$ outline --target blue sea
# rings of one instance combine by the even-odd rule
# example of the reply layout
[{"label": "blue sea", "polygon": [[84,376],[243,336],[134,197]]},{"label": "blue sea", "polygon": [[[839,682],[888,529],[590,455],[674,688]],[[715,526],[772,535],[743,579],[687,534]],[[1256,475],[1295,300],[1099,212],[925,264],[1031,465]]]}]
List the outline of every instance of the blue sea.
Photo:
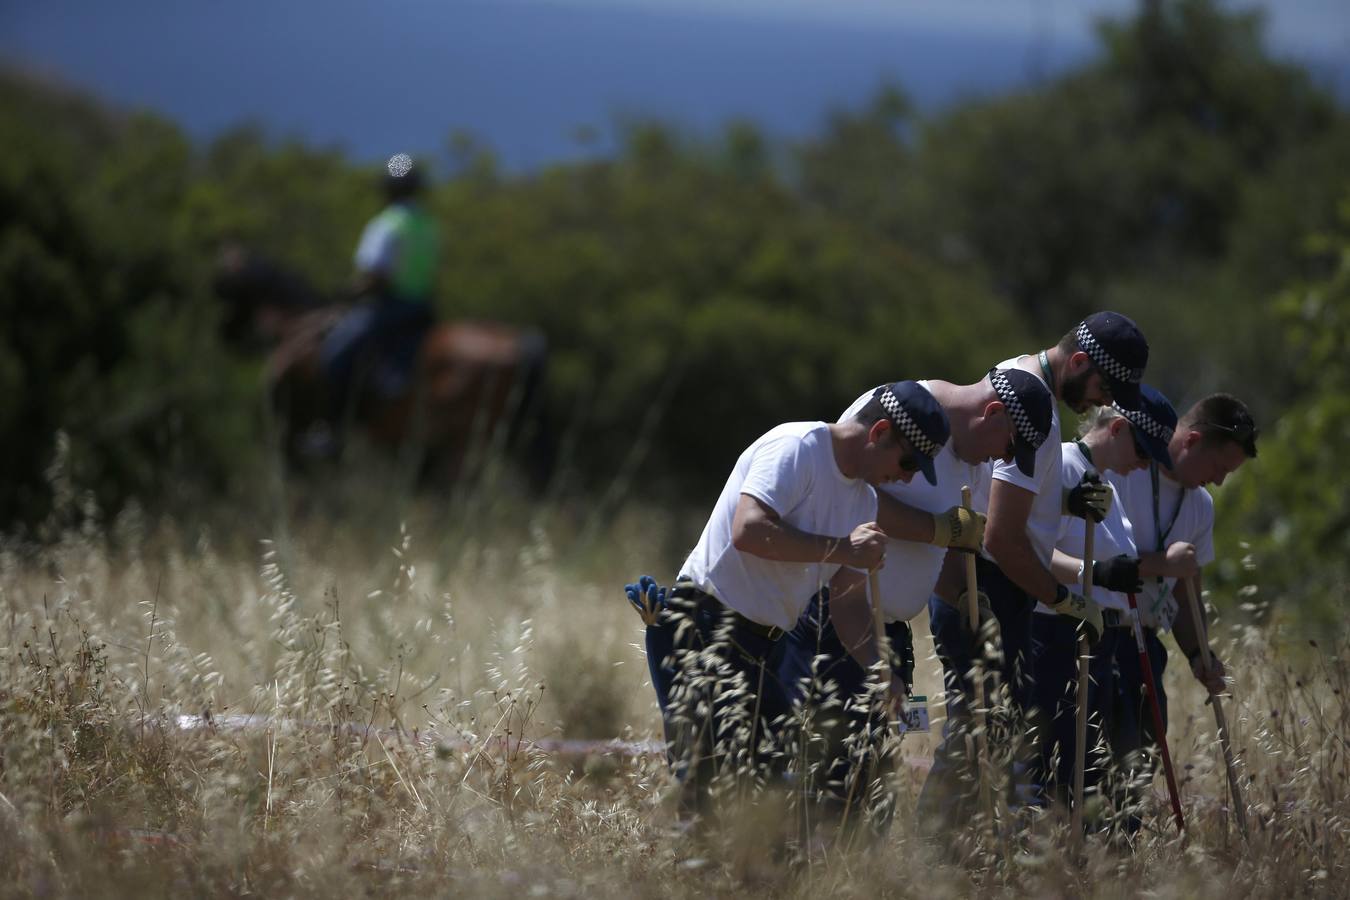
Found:
[{"label": "blue sea", "polygon": [[570,7],[519,0],[124,0],[115,3],[63,0],[11,0],[0,4],[0,60],[85,89],[118,105],[160,111],[203,140],[244,121],[260,124],[273,136],[341,147],[358,159],[375,159],[400,149],[441,156],[454,132],[466,132],[494,151],[505,168],[518,171],[612,148],[618,123],[631,118],[661,120],[697,137],[714,135],[732,119],[750,120],[773,138],[791,139],[819,132],[831,110],[860,107],[885,83],[901,86],[921,109],[1031,85],[1091,56],[1092,41],[939,32],[896,24],[869,28],[665,12]]}]

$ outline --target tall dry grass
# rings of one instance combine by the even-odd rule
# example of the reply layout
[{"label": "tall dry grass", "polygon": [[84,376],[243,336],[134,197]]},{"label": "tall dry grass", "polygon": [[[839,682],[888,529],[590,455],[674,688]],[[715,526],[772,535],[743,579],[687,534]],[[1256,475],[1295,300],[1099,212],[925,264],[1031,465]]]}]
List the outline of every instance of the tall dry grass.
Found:
[{"label": "tall dry grass", "polygon": [[[1081,866],[1067,858],[1065,834],[1048,823],[1012,842],[1004,855],[963,858],[919,840],[912,819],[916,774],[900,767],[898,820],[882,843],[845,851],[827,845],[794,855],[781,845],[790,813],[769,794],[739,809],[711,831],[685,835],[672,826],[664,761],[647,756],[569,756],[540,751],[527,740],[553,736],[655,738],[660,731],[637,622],[619,592],[642,569],[669,578],[678,553],[671,519],[643,510],[624,510],[605,529],[585,528],[584,513],[479,515],[470,529],[443,516],[373,517],[355,529],[314,516],[270,542],[239,540],[256,522],[228,534],[146,527],[133,513],[101,530],[74,531],[42,549],[9,545],[0,560],[0,849],[0,893],[17,896],[446,894],[572,896],[936,896],[993,895],[1223,897],[1344,895],[1350,859],[1350,674],[1344,642],[1290,643],[1273,627],[1221,626],[1215,640],[1237,680],[1227,711],[1242,762],[1253,835],[1244,845],[1226,813],[1226,782],[1211,715],[1189,674],[1169,671],[1172,751],[1181,772],[1191,838],[1177,841],[1160,794],[1132,851],[1091,837]],[[919,686],[936,700],[939,678],[927,631],[919,627]],[[931,750],[931,737],[909,736],[901,753],[921,758]]]}]

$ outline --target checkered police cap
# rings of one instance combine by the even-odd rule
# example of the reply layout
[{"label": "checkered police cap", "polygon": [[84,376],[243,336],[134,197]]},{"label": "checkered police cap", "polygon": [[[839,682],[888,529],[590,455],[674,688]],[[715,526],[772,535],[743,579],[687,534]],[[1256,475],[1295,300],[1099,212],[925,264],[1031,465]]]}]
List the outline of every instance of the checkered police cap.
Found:
[{"label": "checkered police cap", "polygon": [[1148,343],[1138,326],[1128,317],[1115,312],[1101,311],[1086,317],[1073,332],[1075,343],[1082,352],[1086,353],[1110,390],[1112,399],[1128,409],[1139,406],[1140,384],[1149,356]]},{"label": "checkered police cap", "polygon": [[1134,426],[1149,436],[1158,440],[1165,444],[1171,441],[1175,428],[1155,419],[1147,409],[1129,410],[1116,403],[1112,403],[1113,408],[1125,418]]},{"label": "checkered police cap", "polygon": [[1173,436],[1178,417],[1174,407],[1164,395],[1149,385],[1140,385],[1138,409],[1131,409],[1119,402],[1113,403],[1112,408],[1130,423],[1138,447],[1154,460],[1170,469],[1173,463],[1168,445]]},{"label": "checkered police cap", "polygon": [[1097,368],[1114,381],[1135,384],[1141,383],[1144,368],[1127,366],[1117,360],[1096,337],[1086,320],[1079,325],[1075,335],[1079,346],[1090,357]]},{"label": "checkered police cap", "polygon": [[1048,430],[1042,431],[1037,428],[1004,370],[995,368],[990,370],[989,378],[1000,400],[1007,410],[1014,424],[1017,435],[1021,440],[1034,449],[1039,448],[1048,436]]},{"label": "checkered police cap", "polygon": [[925,432],[914,420],[901,402],[896,396],[891,385],[884,385],[877,388],[874,395],[879,401],[894,426],[900,431],[913,447],[921,453],[931,458],[937,455],[946,440],[947,435],[941,435],[941,442],[936,441]]}]

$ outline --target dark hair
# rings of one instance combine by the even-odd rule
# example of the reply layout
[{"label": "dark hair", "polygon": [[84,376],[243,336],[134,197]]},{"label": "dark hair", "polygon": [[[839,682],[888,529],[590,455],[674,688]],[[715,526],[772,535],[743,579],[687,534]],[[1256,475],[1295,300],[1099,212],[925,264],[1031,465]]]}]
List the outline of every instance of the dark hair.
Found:
[{"label": "dark hair", "polygon": [[878,398],[874,396],[854,414],[853,419],[868,427],[883,419],[889,421],[889,416]]},{"label": "dark hair", "polygon": [[1212,446],[1228,442],[1234,443],[1241,447],[1248,458],[1255,458],[1257,454],[1256,441],[1260,433],[1247,406],[1237,398],[1224,392],[1207,396],[1196,403],[1180,418],[1177,428],[1196,431],[1202,434],[1205,444]]},{"label": "dark hair", "polygon": [[[1077,336],[1077,326],[1068,332],[1058,341],[1056,348],[1062,356],[1066,359],[1078,352],[1085,352],[1079,342]],[[1093,374],[1101,371],[1089,354],[1088,367],[1083,374],[1084,378],[1089,377]]]},{"label": "dark hair", "polygon": [[869,429],[878,421],[887,421],[891,427],[888,432],[888,439],[893,442],[900,437],[900,432],[894,421],[886,411],[878,397],[874,396],[853,416],[853,420],[865,426]]}]

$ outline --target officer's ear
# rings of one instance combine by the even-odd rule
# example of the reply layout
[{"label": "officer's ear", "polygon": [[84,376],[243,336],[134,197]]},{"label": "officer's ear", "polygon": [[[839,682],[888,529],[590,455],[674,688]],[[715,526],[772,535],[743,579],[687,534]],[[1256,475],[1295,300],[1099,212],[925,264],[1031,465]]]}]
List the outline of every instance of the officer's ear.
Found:
[{"label": "officer's ear", "polygon": [[869,443],[876,444],[881,444],[886,437],[891,434],[891,424],[887,418],[882,418],[875,421],[869,429],[867,438]]},{"label": "officer's ear", "polygon": [[1073,375],[1077,375],[1085,371],[1093,365],[1092,358],[1085,352],[1080,350],[1074,352],[1069,358],[1069,372]]},{"label": "officer's ear", "polygon": [[984,419],[992,419],[1005,412],[1006,407],[1002,401],[996,400],[987,403],[983,412]]}]

